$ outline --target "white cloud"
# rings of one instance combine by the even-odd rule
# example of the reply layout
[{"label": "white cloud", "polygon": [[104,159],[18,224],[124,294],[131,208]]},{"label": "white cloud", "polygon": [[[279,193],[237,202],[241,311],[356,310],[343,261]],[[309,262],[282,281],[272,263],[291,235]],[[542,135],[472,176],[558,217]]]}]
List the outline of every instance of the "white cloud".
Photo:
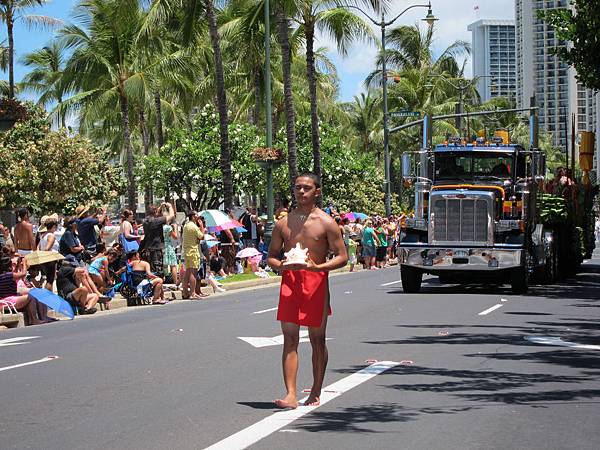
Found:
[{"label": "white cloud", "polygon": [[[466,29],[469,24],[480,19],[514,19],[514,0],[432,0],[432,9],[435,16],[439,19],[436,23],[436,36],[434,44],[434,52],[439,53],[456,40],[471,41],[471,33]],[[319,46],[328,47],[330,56],[336,64],[342,87],[342,100],[350,100],[352,95],[356,95],[355,82],[356,76],[360,75],[364,79],[373,69],[377,52],[375,44],[357,43],[348,51],[348,56],[344,58],[337,52],[335,44],[325,36],[319,36]],[[396,21],[393,26],[419,23],[422,27],[427,25],[420,20],[427,14],[426,8],[415,8],[407,12]],[[386,18],[393,18],[407,7],[420,1],[394,0]],[[470,60],[467,60],[465,75],[470,76],[472,72]],[[351,85],[344,87],[344,78],[349,79]],[[381,30],[373,26],[374,31],[378,37]],[[473,8],[478,5],[479,11]]]}]

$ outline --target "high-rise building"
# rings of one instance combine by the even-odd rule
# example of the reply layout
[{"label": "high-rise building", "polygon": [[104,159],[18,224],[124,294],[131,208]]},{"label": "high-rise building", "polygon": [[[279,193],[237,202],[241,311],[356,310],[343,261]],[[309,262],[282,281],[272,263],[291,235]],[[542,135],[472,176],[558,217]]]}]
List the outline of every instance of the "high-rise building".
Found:
[{"label": "high-rise building", "polygon": [[[535,95],[539,113],[540,129],[551,133],[554,145],[564,149],[571,144],[571,118],[574,113],[576,117],[576,131],[596,131],[600,105],[598,94],[578,84],[575,76],[577,71],[552,53],[552,49],[567,45],[567,43],[558,39],[552,26],[538,17],[538,12],[552,9],[572,7],[570,0],[515,0],[516,31],[517,83],[517,103],[519,107],[528,107],[531,96]],[[597,148],[600,152],[600,143],[597,139]]]},{"label": "high-rise building", "polygon": [[473,77],[477,79],[477,88],[483,102],[487,101],[493,97],[502,96],[512,98],[516,98],[516,73],[515,20],[478,20],[468,26],[468,30],[472,32],[472,53]]}]

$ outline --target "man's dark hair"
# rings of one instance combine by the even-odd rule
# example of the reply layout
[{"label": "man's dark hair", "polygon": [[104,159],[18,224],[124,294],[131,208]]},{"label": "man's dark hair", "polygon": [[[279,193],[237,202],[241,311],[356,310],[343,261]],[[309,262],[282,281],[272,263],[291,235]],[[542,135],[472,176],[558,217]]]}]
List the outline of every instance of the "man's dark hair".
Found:
[{"label": "man's dark hair", "polygon": [[29,215],[29,212],[27,208],[21,208],[17,210],[17,215],[20,221],[24,220],[25,217]]},{"label": "man's dark hair", "polygon": [[187,215],[187,217],[190,221],[191,220],[196,217],[198,213],[194,210],[190,210]]},{"label": "man's dark hair", "polygon": [[298,175],[297,175],[295,179],[294,178],[294,183],[296,182],[298,178],[304,177],[309,178],[313,181],[317,189],[321,188],[321,180],[319,176],[312,172],[304,172]]}]

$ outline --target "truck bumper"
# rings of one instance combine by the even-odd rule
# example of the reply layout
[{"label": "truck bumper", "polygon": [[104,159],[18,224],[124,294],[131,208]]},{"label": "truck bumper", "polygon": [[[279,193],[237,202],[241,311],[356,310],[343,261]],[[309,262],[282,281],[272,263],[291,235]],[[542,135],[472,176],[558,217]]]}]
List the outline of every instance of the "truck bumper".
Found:
[{"label": "truck bumper", "polygon": [[426,272],[451,271],[495,271],[521,267],[523,249],[489,248],[461,248],[457,249],[424,247],[412,247],[399,246],[398,251],[399,265],[405,265],[421,269]]}]

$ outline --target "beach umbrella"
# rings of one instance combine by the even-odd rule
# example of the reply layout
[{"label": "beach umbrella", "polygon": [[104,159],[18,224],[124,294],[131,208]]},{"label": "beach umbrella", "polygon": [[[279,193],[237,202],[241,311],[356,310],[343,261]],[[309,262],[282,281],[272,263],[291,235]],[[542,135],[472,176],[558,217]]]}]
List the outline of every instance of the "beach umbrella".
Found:
[{"label": "beach umbrella", "polygon": [[364,220],[368,218],[367,214],[362,213],[358,212],[352,212],[353,215],[356,221],[356,219]]},{"label": "beach umbrella", "polygon": [[246,231],[242,224],[236,220],[232,219],[226,214],[221,211],[217,210],[204,210],[199,213],[205,220],[207,228],[209,232],[214,233],[229,229],[236,229],[239,231]]},{"label": "beach umbrella", "polygon": [[37,301],[46,305],[53,310],[73,319],[74,315],[73,309],[69,303],[61,297],[45,289],[35,288],[30,290],[29,290],[28,294],[37,300]]},{"label": "beach umbrella", "polygon": [[236,258],[251,258],[257,256],[262,256],[262,254],[255,248],[249,247],[243,249],[236,254]]},{"label": "beach umbrella", "polygon": [[30,266],[34,266],[44,264],[49,262],[60,261],[64,259],[64,256],[57,252],[49,251],[41,251],[37,250],[39,251],[34,251],[26,255],[25,259],[29,267]]}]

